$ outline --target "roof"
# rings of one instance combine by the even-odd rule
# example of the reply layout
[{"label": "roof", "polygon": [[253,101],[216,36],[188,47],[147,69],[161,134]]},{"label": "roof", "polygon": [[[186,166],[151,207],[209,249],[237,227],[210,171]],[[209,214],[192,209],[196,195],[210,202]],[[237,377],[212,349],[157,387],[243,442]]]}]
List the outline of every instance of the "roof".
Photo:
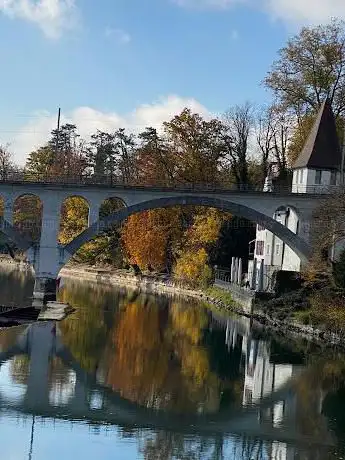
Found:
[{"label": "roof", "polygon": [[301,168],[324,169],[335,170],[333,169],[341,170],[342,153],[337,133],[335,118],[330,102],[327,98],[322,105],[309,135],[302,151],[293,166],[294,169]]}]

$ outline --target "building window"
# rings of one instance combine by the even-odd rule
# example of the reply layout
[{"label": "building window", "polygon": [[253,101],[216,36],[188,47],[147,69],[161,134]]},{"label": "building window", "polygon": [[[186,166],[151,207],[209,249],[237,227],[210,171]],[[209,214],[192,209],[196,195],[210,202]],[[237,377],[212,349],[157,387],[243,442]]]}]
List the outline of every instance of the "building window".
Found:
[{"label": "building window", "polygon": [[296,175],[296,184],[300,183],[299,182],[299,176],[300,170],[297,170]]},{"label": "building window", "polygon": [[279,255],[280,253],[280,244],[277,244],[276,247],[276,255]]},{"label": "building window", "polygon": [[332,171],[331,174],[330,185],[335,186],[337,181],[337,173],[336,171]]},{"label": "building window", "polygon": [[317,185],[321,185],[322,173],[322,171],[320,170],[316,170],[315,175],[315,184]]},{"label": "building window", "polygon": [[266,246],[266,255],[270,255],[270,246],[268,243]]},{"label": "building window", "polygon": [[260,256],[264,255],[264,241],[257,241],[256,246],[256,253],[259,257]]},{"label": "building window", "polygon": [[259,224],[258,223],[257,230],[260,231],[264,231],[265,229],[265,227],[263,225]]}]

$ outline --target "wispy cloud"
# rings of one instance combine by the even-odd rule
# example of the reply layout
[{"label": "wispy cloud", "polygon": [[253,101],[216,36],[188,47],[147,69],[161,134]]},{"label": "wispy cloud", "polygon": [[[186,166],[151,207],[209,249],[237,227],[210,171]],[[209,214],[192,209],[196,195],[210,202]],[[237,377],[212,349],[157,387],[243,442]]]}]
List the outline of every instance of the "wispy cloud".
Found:
[{"label": "wispy cloud", "polygon": [[274,17],[290,23],[305,24],[318,24],[328,22],[334,17],[345,19],[345,0],[263,0],[263,7]]},{"label": "wispy cloud", "polygon": [[245,5],[249,8],[258,8],[264,11],[272,17],[287,23],[300,25],[303,24],[309,25],[329,22],[333,18],[338,18],[345,19],[345,0],[170,0],[178,6],[186,8],[223,10],[240,5]]},{"label": "wispy cloud", "polygon": [[39,27],[48,38],[53,39],[59,39],[64,30],[73,28],[77,22],[77,10],[75,0],[0,0],[0,12],[13,19],[21,19],[32,23]]},{"label": "wispy cloud", "polygon": [[111,27],[107,26],[105,30],[105,37],[115,39],[118,43],[123,44],[128,44],[131,40],[132,39],[129,33],[128,33],[122,29],[118,28]]},{"label": "wispy cloud", "polygon": [[[117,112],[106,112],[89,107],[78,107],[67,114],[63,113],[61,122],[76,124],[82,137],[88,139],[90,135],[98,130],[112,132],[119,128],[125,128],[132,132],[139,132],[149,125],[161,130],[163,121],[168,121],[174,116],[179,113],[186,107],[206,117],[211,115],[207,108],[193,98],[185,98],[175,95],[171,95],[160,98],[152,103],[139,106],[132,111],[124,114]],[[8,142],[15,156],[15,161],[20,164],[24,164],[27,158],[28,153],[40,146],[46,143],[52,129],[56,128],[56,115],[43,110],[32,113],[32,120],[22,126],[18,135],[14,138],[3,139],[4,143]]]}]

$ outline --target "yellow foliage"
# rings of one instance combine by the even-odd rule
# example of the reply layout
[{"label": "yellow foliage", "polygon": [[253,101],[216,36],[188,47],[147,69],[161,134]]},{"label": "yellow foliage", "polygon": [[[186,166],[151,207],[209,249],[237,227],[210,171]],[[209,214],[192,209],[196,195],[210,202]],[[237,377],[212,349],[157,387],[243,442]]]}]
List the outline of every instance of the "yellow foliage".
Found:
[{"label": "yellow foliage", "polygon": [[226,216],[222,213],[216,209],[210,208],[211,209],[203,210],[203,214],[198,214],[194,217],[194,221],[189,233],[190,240],[189,245],[205,245],[215,243],[217,242],[222,225],[223,222]]},{"label": "yellow foliage", "polygon": [[174,272],[177,278],[183,281],[189,282],[197,284],[202,281],[203,277],[205,273],[205,267],[207,267],[208,254],[204,248],[201,248],[195,251],[191,249],[186,251],[182,253],[176,263]]},{"label": "yellow foliage", "polygon": [[77,236],[85,230],[88,226],[88,222],[89,208],[88,204],[84,198],[78,197],[70,197],[65,200],[62,208],[61,217],[60,231],[59,236],[59,242],[63,244],[67,244],[73,240]]},{"label": "yellow foliage", "polygon": [[207,316],[206,312],[187,307],[188,308],[182,308],[176,302],[171,305],[171,314],[173,329],[179,334],[188,336],[192,344],[195,345],[199,344],[202,338],[203,334],[203,330],[207,325]]}]

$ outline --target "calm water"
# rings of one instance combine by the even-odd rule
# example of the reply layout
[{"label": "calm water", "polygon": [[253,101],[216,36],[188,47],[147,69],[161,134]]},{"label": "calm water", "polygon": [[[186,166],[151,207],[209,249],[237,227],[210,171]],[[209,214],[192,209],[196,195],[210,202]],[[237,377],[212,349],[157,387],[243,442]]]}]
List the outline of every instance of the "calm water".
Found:
[{"label": "calm water", "polygon": [[[75,313],[62,323],[43,323],[0,331],[0,437],[1,459],[8,460],[131,459],[164,460],[203,460],[240,459],[247,460],[338,459],[345,458],[345,354],[320,349],[305,342],[296,342],[272,336],[239,317],[228,318],[215,315],[196,302],[178,298],[145,295],[86,283],[66,282],[60,298],[75,307]],[[29,305],[33,282],[24,272],[0,272],[0,305]]]}]

